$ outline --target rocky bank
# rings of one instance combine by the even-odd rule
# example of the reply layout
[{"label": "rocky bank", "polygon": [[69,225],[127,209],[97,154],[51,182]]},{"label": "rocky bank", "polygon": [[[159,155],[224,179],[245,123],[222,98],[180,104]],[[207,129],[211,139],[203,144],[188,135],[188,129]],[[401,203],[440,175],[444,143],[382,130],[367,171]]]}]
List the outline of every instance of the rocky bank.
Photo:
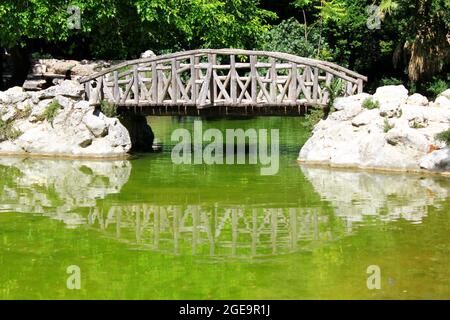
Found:
[{"label": "rocky bank", "polygon": [[131,149],[131,141],[129,133],[117,118],[109,118],[82,99],[84,92],[84,87],[75,81],[65,80],[61,84],[39,91],[28,92],[19,86],[0,93],[0,154],[10,154],[25,155],[29,154],[76,157],[115,157],[124,155]]},{"label": "rocky bank", "polygon": [[[390,170],[407,171],[429,171],[450,174],[450,150],[444,142],[436,140],[436,134],[448,130],[450,126],[450,88],[441,94],[434,102],[429,102],[427,98],[419,94],[408,95],[408,90],[403,86],[386,86],[378,88],[373,96],[365,93],[348,97],[336,99],[334,106],[335,112],[331,113],[326,120],[322,120],[315,126],[312,136],[301,149],[298,161],[308,163],[324,164],[334,166]],[[371,104],[363,103],[367,99],[371,99]]]}]

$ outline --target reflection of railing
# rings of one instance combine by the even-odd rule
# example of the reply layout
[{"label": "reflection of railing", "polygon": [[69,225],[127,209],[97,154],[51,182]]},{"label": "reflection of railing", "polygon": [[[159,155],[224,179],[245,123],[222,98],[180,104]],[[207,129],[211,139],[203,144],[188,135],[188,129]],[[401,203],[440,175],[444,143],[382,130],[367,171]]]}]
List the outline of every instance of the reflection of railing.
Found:
[{"label": "reflection of railing", "polygon": [[205,207],[198,205],[176,206],[158,206],[145,205],[114,206],[107,210],[103,211],[97,208],[92,209],[88,216],[89,225],[94,226],[106,233],[122,241],[143,246],[156,251],[169,252],[177,254],[190,254],[222,256],[260,256],[287,253],[307,248],[309,244],[330,240],[338,236],[330,231],[328,216],[314,209],[296,208],[265,208],[237,206],[233,207]]}]

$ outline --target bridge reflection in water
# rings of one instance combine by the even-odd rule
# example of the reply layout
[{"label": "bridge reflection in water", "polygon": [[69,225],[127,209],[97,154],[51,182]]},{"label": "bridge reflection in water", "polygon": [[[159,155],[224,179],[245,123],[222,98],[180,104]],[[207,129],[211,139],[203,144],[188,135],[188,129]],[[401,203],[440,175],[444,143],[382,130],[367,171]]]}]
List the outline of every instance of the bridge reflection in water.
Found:
[{"label": "bridge reflection in water", "polygon": [[[332,233],[328,215],[319,214],[319,211],[313,208],[268,208],[237,206],[233,207],[210,207],[199,205],[173,205],[161,206],[142,204],[141,205],[113,206],[108,210],[103,210],[96,207],[90,210],[87,220],[89,225],[100,230],[108,235],[130,244],[136,244],[157,251],[176,254],[189,253],[201,255],[242,257],[280,254],[304,250],[313,245],[332,240],[339,235]],[[350,225],[343,233],[351,233]]]},{"label": "bridge reflection in water", "polygon": [[[168,176],[163,183],[155,174],[145,184],[159,186],[143,192],[142,187],[137,194],[134,189],[124,185],[133,180],[131,162],[127,161],[48,160],[9,158],[1,158],[0,163],[0,212],[38,214],[63,222],[67,228],[87,227],[98,231],[105,236],[122,242],[135,249],[142,249],[171,254],[223,257],[265,257],[299,251],[307,251],[353,234],[372,223],[389,223],[400,220],[419,225],[428,215],[430,205],[444,212],[450,190],[450,180],[442,177],[333,170],[300,166],[298,179],[288,181],[283,174],[278,180],[272,180],[272,187],[290,183],[290,188],[286,190],[286,196],[275,198],[272,189],[253,186],[248,184],[236,185],[235,190],[226,197],[214,194],[195,199],[206,190],[222,187],[206,184],[187,194],[185,200],[177,199],[172,195],[180,193],[173,181],[180,179],[178,175]],[[253,198],[241,197],[248,190],[252,191]],[[223,177],[218,174],[216,181]]]}]

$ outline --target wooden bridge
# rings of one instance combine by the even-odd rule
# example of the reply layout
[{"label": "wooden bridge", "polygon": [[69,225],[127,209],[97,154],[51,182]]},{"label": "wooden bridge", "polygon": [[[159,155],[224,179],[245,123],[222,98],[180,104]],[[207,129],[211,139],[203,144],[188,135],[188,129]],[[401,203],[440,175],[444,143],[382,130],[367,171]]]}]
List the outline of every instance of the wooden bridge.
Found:
[{"label": "wooden bridge", "polygon": [[303,115],[309,106],[324,107],[330,98],[329,87],[336,78],[343,83],[345,96],[362,93],[366,77],[355,72],[329,62],[300,57],[285,53],[241,50],[237,49],[200,49],[123,62],[79,81],[85,85],[86,98],[91,104],[98,105],[104,100],[119,107],[127,108],[148,115],[191,115],[214,114]]}]

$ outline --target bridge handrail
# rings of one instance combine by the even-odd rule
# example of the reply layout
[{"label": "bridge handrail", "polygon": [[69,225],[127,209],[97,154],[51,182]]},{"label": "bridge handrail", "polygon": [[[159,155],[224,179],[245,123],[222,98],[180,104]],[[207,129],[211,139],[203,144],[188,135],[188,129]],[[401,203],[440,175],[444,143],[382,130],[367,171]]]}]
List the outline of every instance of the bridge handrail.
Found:
[{"label": "bridge handrail", "polygon": [[123,62],[98,72],[87,77],[84,77],[79,80],[80,83],[85,83],[93,80],[97,78],[125,67],[143,63],[160,62],[164,62],[194,55],[216,54],[221,55],[250,55],[279,59],[283,59],[293,63],[302,64],[319,68],[344,79],[350,81],[354,80],[347,76],[347,75],[363,81],[367,81],[367,77],[331,62],[302,57],[291,54],[279,52],[262,51],[258,51],[238,49],[195,49],[197,50],[182,51],[153,57],[136,59]]}]

